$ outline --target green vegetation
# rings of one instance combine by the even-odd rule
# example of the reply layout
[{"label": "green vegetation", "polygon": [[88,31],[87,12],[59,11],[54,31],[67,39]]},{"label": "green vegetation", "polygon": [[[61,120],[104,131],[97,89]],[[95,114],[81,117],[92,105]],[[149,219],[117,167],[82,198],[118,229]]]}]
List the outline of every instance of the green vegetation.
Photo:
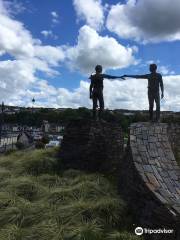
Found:
[{"label": "green vegetation", "polygon": [[[92,110],[88,109],[84,107],[81,107],[77,109],[68,108],[63,110],[59,112],[54,110],[43,108],[37,111],[33,112],[33,109],[25,109],[21,111],[18,113],[12,115],[8,115],[4,114],[4,122],[8,123],[12,123],[22,125],[41,127],[43,120],[47,120],[50,123],[66,125],[68,122],[74,119],[78,119],[80,118],[87,119],[91,119],[92,117]],[[102,118],[107,121],[110,122],[115,122],[119,123],[123,130],[126,134],[128,133],[128,129],[131,123],[136,122],[144,122],[148,121],[149,117],[148,116],[148,111],[138,112],[138,111],[133,115],[123,115],[123,113],[115,110],[113,111],[108,110],[104,110]],[[163,122],[170,123],[180,123],[180,117],[177,115],[175,118],[172,114],[172,116],[166,116],[161,118],[162,123]]]},{"label": "green vegetation", "polygon": [[87,174],[83,172],[75,170],[68,170],[57,173],[57,149],[49,149],[45,150],[21,151],[14,152],[0,158],[0,240],[68,240],[72,239],[79,240],[131,240],[142,239],[131,233],[132,222],[131,217],[126,206],[117,193],[116,187],[104,176],[97,174]]},{"label": "green vegetation", "polygon": [[21,150],[24,149],[25,149],[25,145],[24,144],[20,142],[16,142],[16,144],[15,144],[17,149]]},{"label": "green vegetation", "polygon": [[38,149],[44,149],[45,148],[45,144],[41,141],[37,141],[35,144],[35,148]]}]

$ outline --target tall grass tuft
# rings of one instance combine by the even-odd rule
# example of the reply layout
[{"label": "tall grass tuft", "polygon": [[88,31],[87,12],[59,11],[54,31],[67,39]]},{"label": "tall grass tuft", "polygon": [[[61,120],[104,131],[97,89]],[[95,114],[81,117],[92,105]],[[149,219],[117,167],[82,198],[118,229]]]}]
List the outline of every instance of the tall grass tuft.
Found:
[{"label": "tall grass tuft", "polygon": [[76,227],[72,232],[73,239],[78,240],[84,240],[82,239],[91,240],[102,240],[104,235],[102,230],[102,226],[98,225],[95,221],[90,221],[92,222],[84,222],[84,224]]},{"label": "tall grass tuft", "polygon": [[143,238],[139,236],[136,236],[128,232],[122,232],[117,231],[113,232],[109,234],[108,235],[106,239],[109,240],[142,240]]},{"label": "tall grass tuft", "polygon": [[70,169],[65,171],[57,172],[57,149],[25,151],[11,153],[5,156],[0,156],[0,240],[81,240],[112,240],[116,239],[131,240],[136,240],[135,236],[127,232],[126,222],[131,223],[126,205],[119,196],[116,188],[106,177],[99,174],[88,174],[81,171]]}]

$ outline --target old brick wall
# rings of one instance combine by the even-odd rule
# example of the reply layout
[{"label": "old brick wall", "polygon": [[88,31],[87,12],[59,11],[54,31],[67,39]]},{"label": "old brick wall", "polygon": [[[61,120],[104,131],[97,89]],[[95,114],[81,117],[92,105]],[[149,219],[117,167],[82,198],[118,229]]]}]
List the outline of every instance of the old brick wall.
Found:
[{"label": "old brick wall", "polygon": [[178,124],[171,124],[169,125],[168,126],[168,135],[170,143],[172,147],[173,153],[174,151],[175,159],[176,157],[180,165],[180,125]]},{"label": "old brick wall", "polygon": [[168,128],[167,124],[136,123],[131,125],[129,139],[129,143],[125,159],[121,162],[120,171],[120,190],[122,194],[128,202],[132,209],[136,218],[137,223],[144,227],[159,228],[167,227],[166,228],[175,230],[175,235],[159,235],[149,236],[149,239],[180,239],[180,235],[177,236],[180,225],[180,170],[175,159],[168,136]]},{"label": "old brick wall", "polygon": [[108,171],[113,171],[118,165],[124,153],[123,148],[123,135],[122,130],[120,126],[114,123],[95,121],[82,119],[80,120],[75,120],[70,122],[66,128],[61,147],[60,152],[60,158],[65,166],[65,167],[90,171],[101,171],[99,172]]},{"label": "old brick wall", "polygon": [[159,240],[161,239],[176,240],[180,239],[180,181],[180,170],[175,159],[172,149],[178,144],[179,134],[179,126],[170,127],[166,124],[137,123],[130,125],[129,142],[125,154],[123,148],[123,135],[121,127],[115,123],[99,122],[81,119],[72,121],[66,128],[60,151],[60,159],[66,168],[74,168],[88,171],[113,172],[118,168],[119,182],[119,189],[121,196],[125,198],[131,209],[134,214],[136,223],[143,227],[156,228],[166,228],[175,230],[174,235],[147,235],[145,239]]}]

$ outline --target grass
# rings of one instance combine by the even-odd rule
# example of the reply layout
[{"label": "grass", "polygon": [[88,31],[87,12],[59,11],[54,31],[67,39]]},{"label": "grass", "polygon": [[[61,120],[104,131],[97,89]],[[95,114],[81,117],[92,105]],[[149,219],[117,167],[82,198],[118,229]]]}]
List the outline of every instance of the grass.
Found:
[{"label": "grass", "polygon": [[46,150],[20,151],[9,153],[8,155],[0,157],[0,239],[3,240],[99,240],[134,240],[139,239],[131,231],[132,220],[128,213],[127,205],[121,199],[118,194],[115,186],[111,183],[109,179],[99,174],[89,174],[76,170],[69,170],[57,172],[57,149],[48,149]]}]

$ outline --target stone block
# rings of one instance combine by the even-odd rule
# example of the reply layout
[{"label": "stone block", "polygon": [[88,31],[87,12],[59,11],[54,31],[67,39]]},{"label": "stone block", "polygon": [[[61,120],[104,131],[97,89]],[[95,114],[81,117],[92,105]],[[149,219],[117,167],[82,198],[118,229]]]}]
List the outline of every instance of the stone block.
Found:
[{"label": "stone block", "polygon": [[156,178],[153,174],[149,173],[146,173],[147,178],[148,178],[150,183],[157,188],[161,186],[160,185]]}]

